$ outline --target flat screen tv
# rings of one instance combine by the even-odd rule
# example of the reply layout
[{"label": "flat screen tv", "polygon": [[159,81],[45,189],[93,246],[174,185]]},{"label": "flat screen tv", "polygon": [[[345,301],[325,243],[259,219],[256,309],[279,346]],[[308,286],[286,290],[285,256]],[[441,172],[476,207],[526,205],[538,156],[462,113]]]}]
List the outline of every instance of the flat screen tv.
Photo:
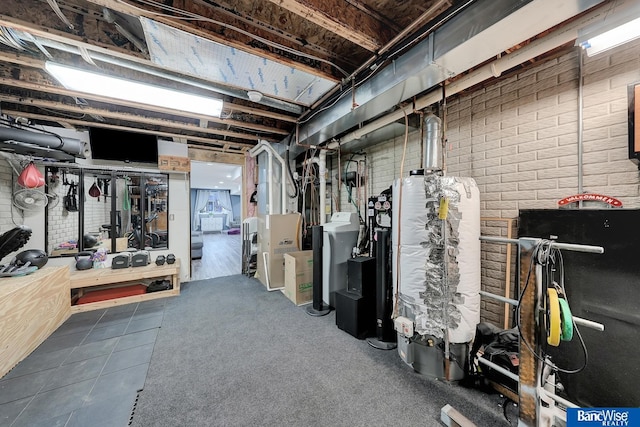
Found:
[{"label": "flat screen tv", "polygon": [[142,163],[152,163],[157,164],[158,160],[158,153],[157,136],[153,135],[134,132],[93,127],[89,130],[91,153],[92,159]]}]

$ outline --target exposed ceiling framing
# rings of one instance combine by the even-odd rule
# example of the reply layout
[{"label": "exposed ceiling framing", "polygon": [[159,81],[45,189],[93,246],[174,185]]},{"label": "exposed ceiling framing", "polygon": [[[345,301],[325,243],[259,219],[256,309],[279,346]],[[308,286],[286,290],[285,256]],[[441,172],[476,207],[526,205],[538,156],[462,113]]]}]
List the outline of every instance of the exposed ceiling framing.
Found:
[{"label": "exposed ceiling framing", "polygon": [[[352,112],[356,107],[357,97],[347,94],[378,69],[395,66],[395,61],[453,16],[465,13],[467,8],[483,1],[425,0],[63,0],[54,0],[60,9],[58,14],[47,0],[2,0],[0,13],[0,110],[11,119],[22,118],[34,123],[83,129],[94,126],[137,130],[217,152],[242,153],[259,141],[280,142],[294,136],[306,120],[321,111],[326,115],[339,98],[347,95]],[[154,107],[76,92],[63,87],[43,70],[47,60],[179,90],[222,99],[225,107],[220,118],[181,112],[170,108]],[[295,82],[280,71],[259,75],[268,83],[273,81],[274,90],[263,94],[260,100],[251,100],[252,80],[242,77],[256,62],[227,64],[235,76],[224,80],[163,65],[154,54],[160,43],[147,27],[150,22],[188,34],[198,43],[213,43],[234,55],[237,51],[259,60],[308,79],[292,96],[276,86]],[[361,117],[339,129],[343,134],[377,117]],[[507,53],[527,44],[531,36],[497,53]],[[537,1],[519,0],[520,7]],[[471,20],[468,27],[482,25]],[[313,125],[323,127],[322,121]],[[411,98],[398,101],[410,102]]]}]

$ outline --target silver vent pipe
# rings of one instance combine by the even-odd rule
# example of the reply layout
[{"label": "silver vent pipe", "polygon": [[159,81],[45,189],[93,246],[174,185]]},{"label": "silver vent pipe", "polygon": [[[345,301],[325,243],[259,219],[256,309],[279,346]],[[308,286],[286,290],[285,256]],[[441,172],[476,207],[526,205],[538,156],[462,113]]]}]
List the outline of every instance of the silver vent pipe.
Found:
[{"label": "silver vent pipe", "polygon": [[424,119],[425,135],[423,159],[424,159],[423,169],[427,172],[434,172],[442,170],[442,153],[443,151],[441,146],[442,140],[442,121],[438,116],[431,112],[426,114]]}]

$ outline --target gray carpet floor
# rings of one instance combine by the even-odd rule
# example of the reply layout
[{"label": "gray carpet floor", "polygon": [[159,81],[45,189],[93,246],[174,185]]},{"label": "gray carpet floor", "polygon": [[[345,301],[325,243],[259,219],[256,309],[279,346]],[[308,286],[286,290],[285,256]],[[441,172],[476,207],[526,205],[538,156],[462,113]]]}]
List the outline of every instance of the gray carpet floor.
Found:
[{"label": "gray carpet floor", "polygon": [[[167,301],[162,326],[157,337],[144,388],[140,393],[132,418],[132,426],[358,426],[440,426],[440,409],[448,403],[480,427],[509,426],[500,406],[503,400],[496,394],[488,394],[428,378],[415,372],[400,359],[396,351],[377,350],[336,327],[334,313],[321,317],[308,316],[304,307],[296,307],[280,291],[269,292],[256,280],[239,275],[183,284],[181,296]],[[517,418],[516,410],[511,409],[510,418]]]}]

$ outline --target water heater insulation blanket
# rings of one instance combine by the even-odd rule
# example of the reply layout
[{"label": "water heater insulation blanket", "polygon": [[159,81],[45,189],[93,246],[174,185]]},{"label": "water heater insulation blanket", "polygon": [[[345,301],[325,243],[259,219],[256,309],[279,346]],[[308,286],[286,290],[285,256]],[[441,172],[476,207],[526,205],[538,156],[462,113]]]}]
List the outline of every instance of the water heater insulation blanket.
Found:
[{"label": "water heater insulation blanket", "polygon": [[[473,338],[480,313],[480,216],[479,189],[472,178],[444,177],[434,173],[424,176],[413,176],[394,181],[393,192],[394,201],[399,201],[400,207],[394,210],[392,240],[393,248],[397,256],[393,257],[394,304],[397,304],[397,314],[409,317],[415,322],[416,332],[421,335],[432,335],[442,339],[446,329],[451,343],[467,343]],[[444,197],[449,201],[446,219],[439,219],[440,205]],[[399,287],[399,299],[395,300],[397,287]]]}]

